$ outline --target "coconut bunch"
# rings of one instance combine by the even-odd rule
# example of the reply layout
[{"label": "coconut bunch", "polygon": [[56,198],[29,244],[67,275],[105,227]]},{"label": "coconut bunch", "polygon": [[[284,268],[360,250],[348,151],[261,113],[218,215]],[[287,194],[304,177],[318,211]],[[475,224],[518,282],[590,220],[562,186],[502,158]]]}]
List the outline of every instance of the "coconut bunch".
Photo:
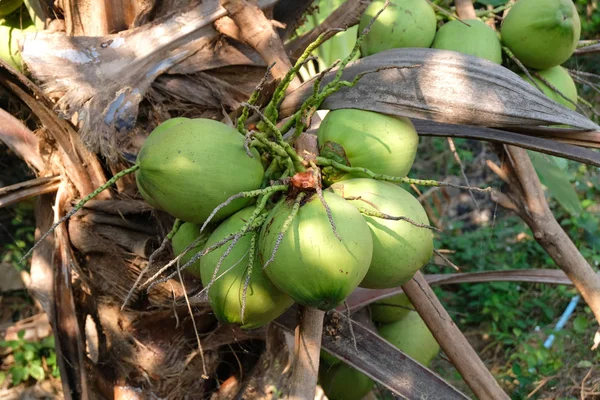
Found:
[{"label": "coconut bunch", "polygon": [[[463,20],[452,19],[437,29],[437,20],[434,10],[427,0],[410,0],[395,2],[387,8],[373,25],[372,34],[362,43],[361,50],[363,57],[394,48],[421,48],[426,47],[454,51],[479,57],[515,70],[523,79],[535,86],[550,98],[570,109],[576,110],[578,97],[576,86],[567,71],[560,65],[570,58],[577,47],[581,31],[580,18],[572,0],[519,0],[513,5],[500,7],[499,11],[505,11],[499,33],[479,18]],[[361,19],[361,27],[366,26],[376,12],[382,8],[384,1],[376,0],[367,8]],[[483,17],[494,17],[493,10],[478,13]]]},{"label": "coconut bunch", "polygon": [[[317,79],[313,94],[295,115],[285,121],[278,121],[278,107],[289,84],[313,49],[323,41],[323,36],[310,46],[275,91],[269,103],[261,110],[255,105],[261,86],[245,105],[235,127],[208,119],[173,118],[159,125],[148,137],[138,155],[136,165],[124,173],[135,172],[139,192],[149,204],[172,215],[177,221],[167,239],[171,239],[176,258],[164,267],[158,274],[175,265],[200,278],[215,316],[223,323],[234,323],[246,328],[254,328],[267,324],[295,303],[327,311],[339,306],[357,287],[390,288],[405,284],[430,258],[433,251],[433,233],[425,211],[417,199],[398,184],[405,183],[437,185],[442,183],[406,178],[416,156],[418,136],[410,119],[351,109],[331,111],[322,122],[315,136],[305,133],[313,115],[328,95],[356,83],[341,80],[340,76],[322,87]],[[358,51],[364,36],[360,36],[352,54],[339,65],[340,72]],[[251,113],[261,122],[248,124]],[[302,142],[313,142],[312,146],[301,146]],[[160,280],[169,279],[178,272],[174,272]],[[156,282],[156,274],[146,282]]]}]

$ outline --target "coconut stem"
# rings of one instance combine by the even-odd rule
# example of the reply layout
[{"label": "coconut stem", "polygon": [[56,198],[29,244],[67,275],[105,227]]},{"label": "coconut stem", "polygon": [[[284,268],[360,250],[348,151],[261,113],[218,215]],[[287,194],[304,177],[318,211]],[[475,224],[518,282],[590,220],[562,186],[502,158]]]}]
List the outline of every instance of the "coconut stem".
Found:
[{"label": "coconut stem", "polygon": [[[174,272],[168,276],[159,280],[156,280],[161,274],[174,265],[189,251],[200,244],[202,237],[199,237],[193,242],[181,253],[155,273],[152,277],[145,281],[141,286],[142,287],[148,286],[148,291],[155,285],[165,282],[177,275],[177,272]],[[184,270],[190,266],[202,257],[227,243],[232,240],[234,240],[237,234],[231,234],[220,241],[207,248],[196,253],[187,263],[180,267],[180,270]],[[247,230],[248,231],[259,229],[264,221],[264,217],[259,217],[253,222]]]},{"label": "coconut stem", "polygon": [[299,313],[298,324],[295,330],[295,338],[294,361],[290,391],[288,399],[300,400],[313,400],[315,396],[316,387],[318,375],[320,353],[323,328],[324,312],[311,307],[299,306]]},{"label": "coconut stem", "polygon": [[[255,105],[258,100],[266,82],[271,73],[272,68],[276,65],[273,62],[267,69],[263,77],[251,95],[247,103],[251,105]],[[240,133],[246,135],[246,131],[245,123],[249,115],[249,108],[246,106],[244,106],[241,114],[237,121],[237,128]]]},{"label": "coconut stem", "polygon": [[243,288],[241,309],[240,312],[240,319],[243,325],[245,322],[245,312],[247,295],[247,291],[250,282],[254,264],[256,253],[256,249],[257,233],[253,231],[251,239],[249,253],[249,260],[247,265],[246,276]]},{"label": "coconut stem", "polygon": [[212,220],[218,211],[222,209],[228,205],[233,201],[237,199],[244,198],[248,198],[255,197],[268,194],[273,194],[274,192],[287,190],[289,186],[285,185],[276,185],[261,189],[237,193],[238,194],[233,195],[214,209],[203,224],[199,232],[202,233],[211,220]]},{"label": "coconut stem", "polygon": [[373,179],[397,183],[413,184],[415,185],[428,186],[451,187],[464,190],[471,190],[479,192],[492,192],[492,187],[482,188],[458,185],[447,182],[443,182],[432,180],[424,180],[405,177],[399,177],[377,174],[365,168],[357,167],[350,167],[330,159],[323,157],[317,157],[317,164],[323,166],[330,166],[341,171],[349,173],[362,173]]},{"label": "coconut stem", "polygon": [[431,226],[426,224],[422,224],[412,220],[410,218],[401,216],[392,216],[388,214],[383,213],[379,211],[366,209],[368,208],[359,207],[358,210],[361,214],[368,216],[374,217],[387,220],[400,221],[404,221],[409,223],[417,227],[422,228],[429,229],[436,232],[442,232],[442,230],[436,227]]},{"label": "coconut stem", "polygon": [[278,145],[282,147],[285,151],[287,155],[292,161],[296,172],[304,172],[305,170],[303,164],[303,160],[294,150],[283,138],[283,134],[282,133],[273,122],[268,119],[267,116],[260,112],[259,108],[253,105],[246,103],[242,103],[242,105],[247,106],[258,115],[259,115],[262,120],[273,133],[275,136]]},{"label": "coconut stem", "polygon": [[290,213],[284,222],[282,228],[277,237],[271,256],[263,266],[264,270],[274,259],[285,234],[291,225],[293,221],[299,210],[301,202],[307,194],[304,192],[299,193],[294,202],[294,204]]},{"label": "coconut stem", "polygon": [[66,215],[61,218],[46,232],[41,236],[38,240],[19,261],[21,265],[44,240],[60,225],[71,217],[78,211],[88,202],[113,185],[120,179],[127,175],[131,174],[139,169],[139,164],[137,164],[116,174],[103,185],[96,189],[90,194],[77,203]]},{"label": "coconut stem", "polygon": [[306,126],[303,121],[306,115],[312,110],[317,110],[326,98],[344,87],[354,87],[363,76],[374,71],[367,71],[356,76],[353,81],[341,81],[342,75],[346,66],[358,53],[362,42],[371,29],[372,25],[380,15],[389,5],[389,0],[386,0],[383,6],[359,35],[350,54],[339,63],[339,67],[333,80],[326,85],[322,90],[319,90],[321,81],[326,73],[335,66],[335,64],[321,73],[314,83],[312,95],[303,103],[301,109],[294,114],[284,125],[280,131],[287,132],[296,124],[294,139],[296,139]]}]

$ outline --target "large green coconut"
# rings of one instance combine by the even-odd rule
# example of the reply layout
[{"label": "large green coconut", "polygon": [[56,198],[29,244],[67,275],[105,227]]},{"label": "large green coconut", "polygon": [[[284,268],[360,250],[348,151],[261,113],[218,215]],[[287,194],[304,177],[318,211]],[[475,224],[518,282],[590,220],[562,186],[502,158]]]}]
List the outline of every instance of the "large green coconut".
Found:
[{"label": "large green coconut", "polygon": [[438,353],[440,349],[439,345],[425,323],[416,311],[412,311],[397,322],[382,325],[377,329],[380,335],[404,353],[425,366],[428,366]]},{"label": "large green coconut", "polygon": [[578,43],[581,29],[580,20],[575,6],[571,0],[520,0],[513,5],[504,19],[501,28],[502,41],[526,67],[537,69],[547,69],[562,64],[571,56]]},{"label": "large green coconut", "polygon": [[[243,191],[258,189],[262,182],[264,172],[258,153],[253,149],[253,158],[249,157],[244,150],[244,137],[235,129],[217,121],[206,119],[180,119],[174,122],[167,121],[159,126],[150,134],[139,153],[137,160],[140,169],[136,172],[137,183],[141,194],[151,205],[164,210],[177,218],[187,222],[200,223],[207,219],[213,209],[233,195]],[[215,221],[221,220],[247,205],[250,199],[237,199],[216,214]]]},{"label": "large green coconut", "polygon": [[455,51],[486,59],[498,64],[502,64],[502,51],[500,41],[495,31],[481,20],[475,19],[471,19],[462,21],[455,20],[445,23],[437,32],[433,43],[432,48]]},{"label": "large green coconut", "polygon": [[[416,226],[408,221],[383,219],[376,217],[363,215],[370,229],[373,239],[373,256],[369,271],[359,286],[367,288],[390,288],[399,286],[410,280],[415,273],[431,258],[433,251],[433,236],[431,230]],[[361,178],[338,182],[331,186],[330,190],[345,198],[358,198],[354,200],[348,200],[353,206],[371,211],[377,211],[393,217],[406,217],[419,224],[429,225],[428,218],[425,211],[417,199],[400,187],[388,182],[377,181],[372,179]]]},{"label": "large green coconut", "polygon": [[[211,307],[219,321],[226,323],[238,324],[246,329],[255,328],[266,324],[279,316],[293,304],[293,300],[275,287],[264,273],[260,264],[256,258],[252,268],[249,284],[246,294],[246,303],[243,321],[241,315],[244,287],[249,265],[249,255],[252,233],[247,233],[239,241],[223,261],[217,273],[217,278],[207,292]],[[205,245],[205,249],[240,230],[253,212],[254,207],[248,207],[236,213],[220,224],[209,238]],[[221,257],[229,247],[229,242],[202,257],[200,263],[201,279],[205,287],[211,282],[215,270]]]},{"label": "large green coconut", "polygon": [[[572,110],[575,110],[578,98],[576,85],[567,71],[562,66],[556,66],[549,69],[538,71],[539,75],[569,99],[573,102],[570,102],[539,79],[532,75],[534,80],[542,90],[546,96]],[[530,79],[524,74],[518,74],[524,79],[533,85]]]},{"label": "large green coconut", "polygon": [[[388,7],[373,24],[371,30],[361,44],[361,53],[363,57],[394,48],[420,47],[425,48],[430,47],[434,39],[437,23],[435,13],[431,5],[425,0],[393,0]],[[360,20],[358,31],[359,35],[376,14],[382,9],[385,2],[381,0],[375,0],[367,7]]]},{"label": "large green coconut", "polygon": [[370,306],[371,317],[373,321],[381,323],[390,323],[398,321],[401,319],[414,309],[411,302],[403,292],[399,294],[374,302]]},{"label": "large green coconut", "polygon": [[[199,238],[201,238],[198,244],[180,258],[180,266],[184,265],[194,257],[198,252],[202,250],[211,233],[210,229],[205,229],[201,234],[200,231],[201,226],[191,223],[183,223],[172,239],[172,245],[175,256],[177,256],[183,253],[187,247]],[[189,273],[199,278],[200,278],[200,258],[186,269]]]},{"label": "large green coconut", "polygon": [[330,209],[340,240],[335,236],[326,211],[318,196],[314,195],[302,205],[283,238],[272,262],[267,263],[272,254],[283,226],[291,211],[293,201],[286,200],[279,203],[269,214],[263,226],[259,241],[259,250],[260,260],[272,282],[300,304],[325,310],[330,310],[343,302],[346,298],[359,284],[367,273],[372,257],[373,244],[369,228],[364,219],[357,209],[341,197],[326,191],[323,195]]},{"label": "large green coconut", "polygon": [[[419,138],[417,133],[411,121],[407,118],[395,117],[364,110],[352,109],[339,109],[328,113],[320,125],[318,133],[318,143],[321,156],[328,157],[348,166],[366,168],[375,173],[387,175],[403,177],[407,175],[415,159]],[[326,170],[328,181],[334,181],[356,177],[366,177],[366,175],[358,173],[349,174]]]},{"label": "large green coconut", "polygon": [[343,363],[333,366],[325,365],[320,369],[319,380],[324,392],[329,400],[360,400],[372,390],[374,386],[374,381],[370,378],[357,370]]}]

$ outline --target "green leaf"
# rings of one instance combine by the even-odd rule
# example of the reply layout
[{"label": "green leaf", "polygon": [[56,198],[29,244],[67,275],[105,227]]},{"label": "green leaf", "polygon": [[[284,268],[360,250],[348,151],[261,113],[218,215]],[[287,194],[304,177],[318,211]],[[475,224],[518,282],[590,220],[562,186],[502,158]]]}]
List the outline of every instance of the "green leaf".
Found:
[{"label": "green leaf", "polygon": [[27,350],[22,354],[24,354],[24,358],[26,361],[30,361],[34,359],[36,353],[31,350]]},{"label": "green leaf", "polygon": [[43,368],[41,366],[37,365],[33,365],[31,366],[30,367],[30,374],[35,380],[40,381],[44,379],[45,379],[45,372]]},{"label": "green leaf", "polygon": [[27,368],[22,366],[15,366],[10,369],[12,380],[13,387],[14,386],[18,385],[22,382],[27,380],[29,376],[29,372]]},{"label": "green leaf", "polygon": [[583,333],[587,330],[588,326],[588,322],[587,318],[583,315],[579,315],[574,319],[574,323],[573,325],[575,332],[579,333]]},{"label": "green leaf", "polygon": [[550,195],[555,198],[562,207],[568,212],[573,215],[579,215],[583,210],[577,194],[571,183],[567,174],[564,170],[560,168],[555,157],[538,153],[532,151],[528,151],[534,167],[541,181],[547,188]]}]

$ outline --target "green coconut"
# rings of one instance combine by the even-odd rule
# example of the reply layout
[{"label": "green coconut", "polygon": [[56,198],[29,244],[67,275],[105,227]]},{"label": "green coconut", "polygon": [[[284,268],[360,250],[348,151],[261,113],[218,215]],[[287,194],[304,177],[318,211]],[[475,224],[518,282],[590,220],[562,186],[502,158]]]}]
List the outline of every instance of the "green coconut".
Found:
[{"label": "green coconut", "polygon": [[[198,252],[202,250],[211,233],[210,229],[205,229],[201,234],[200,231],[201,226],[193,223],[183,223],[172,239],[172,245],[175,256],[182,254],[189,245],[193,243],[196,239],[201,238],[198,244],[180,258],[180,265],[183,266],[195,256]],[[189,273],[199,278],[200,278],[200,259],[199,259],[186,269]]]},{"label": "green coconut", "polygon": [[[403,177],[407,175],[415,159],[419,138],[417,133],[412,123],[408,118],[394,117],[369,111],[354,109],[339,109],[328,113],[322,122],[317,135],[320,155],[349,166],[366,168],[375,173],[387,175]],[[330,182],[358,177],[366,177],[366,175],[358,173],[347,174],[325,169],[325,178]]]},{"label": "green coconut", "polygon": [[2,40],[0,43],[0,59],[7,63],[16,69],[22,71],[23,63],[20,52],[19,44],[24,38],[27,33],[33,32],[37,31],[35,27],[30,21],[27,26],[21,29],[13,24],[6,24],[0,25],[0,37]]},{"label": "green coconut", "polygon": [[456,20],[450,21],[444,24],[437,32],[433,43],[432,48],[455,51],[486,59],[498,64],[502,64],[502,51],[500,41],[495,31],[481,20],[475,19],[470,19],[463,22]]},{"label": "green coconut", "polygon": [[12,13],[18,9],[23,3],[23,0],[0,0],[0,17],[4,17]]},{"label": "green coconut", "polygon": [[411,302],[403,292],[399,294],[374,302],[370,306],[371,317],[373,321],[381,323],[390,323],[398,321],[401,319],[414,309]]},{"label": "green coconut", "polygon": [[[373,24],[370,31],[361,44],[361,53],[363,57],[394,48],[421,47],[426,48],[430,47],[434,39],[437,23],[435,13],[431,5],[425,0],[396,0],[389,5]],[[385,2],[381,0],[375,0],[367,7],[360,20],[358,31],[359,35],[376,14],[382,9]]]},{"label": "green coconut", "polygon": [[[565,99],[565,98],[548,86],[541,80],[534,76],[533,79],[542,90],[546,96],[572,110],[575,110],[578,98],[576,85],[566,69],[560,66],[556,66],[545,70],[538,71],[539,75],[569,99],[573,102],[571,102]],[[528,82],[533,85],[532,81],[524,74],[518,74]]]},{"label": "green coconut", "polygon": [[526,67],[537,69],[547,69],[561,64],[568,59],[576,48],[580,37],[581,26],[580,19],[575,6],[571,0],[520,0],[513,5],[504,19],[501,28],[502,41]]},{"label": "green coconut", "polygon": [[329,353],[322,349],[320,352],[320,357],[322,365],[333,366],[338,364],[341,363],[341,360],[333,355],[329,354]]},{"label": "green coconut", "polygon": [[269,214],[262,228],[259,241],[259,256],[267,274],[274,284],[300,304],[324,310],[329,310],[341,304],[363,279],[367,272],[371,261],[373,245],[368,225],[357,209],[341,197],[326,191],[323,195],[329,207],[340,241],[334,234],[324,206],[316,195],[309,198],[300,208],[283,238],[272,262],[266,263],[270,259],[283,226],[291,211],[293,201],[286,200],[279,203]]},{"label": "green coconut", "polygon": [[[433,251],[433,236],[431,230],[416,226],[407,221],[396,221],[363,215],[370,229],[373,240],[373,256],[369,270],[359,286],[367,288],[390,288],[399,286],[410,280],[415,273],[431,258]],[[359,198],[347,201],[356,207],[379,212],[396,217],[406,217],[419,224],[429,224],[427,214],[417,199],[400,187],[388,182],[377,181],[372,179],[361,178],[337,182],[328,189],[345,198]]]},{"label": "green coconut", "polygon": [[[149,135],[138,155],[137,161],[139,169],[136,173],[137,184],[141,194],[147,202],[186,222],[199,223],[205,221],[212,211],[231,196],[240,192],[258,189],[262,183],[264,172],[258,153],[253,149],[253,158],[249,157],[244,150],[244,137],[235,129],[217,121],[206,119],[184,119],[180,118],[175,121],[170,120],[160,125]],[[251,199],[237,199],[217,213],[214,220],[219,221],[234,213],[248,204]]]},{"label": "green coconut", "polygon": [[357,370],[343,363],[333,366],[324,366],[320,369],[319,380],[324,392],[329,400],[360,400],[372,390],[374,386],[374,381],[370,378]]},{"label": "green coconut", "polygon": [[[208,291],[208,298],[212,309],[218,320],[224,323],[238,324],[245,329],[255,328],[266,324],[279,316],[293,304],[293,300],[275,287],[264,273],[259,262],[255,259],[252,269],[248,288],[246,294],[246,304],[243,320],[241,314],[243,298],[243,290],[249,266],[249,255],[252,233],[247,233],[235,245],[228,256],[223,261],[217,273],[217,278]],[[240,230],[254,211],[254,207],[248,207],[238,212],[227,219],[218,226],[205,244],[205,249]],[[201,280],[205,288],[211,281],[215,270],[221,257],[229,247],[229,242],[202,257],[200,261]]]},{"label": "green coconut", "polygon": [[381,325],[378,329],[378,334],[407,355],[427,367],[437,355],[440,349],[439,345],[425,323],[416,311],[411,311],[397,322]]}]

